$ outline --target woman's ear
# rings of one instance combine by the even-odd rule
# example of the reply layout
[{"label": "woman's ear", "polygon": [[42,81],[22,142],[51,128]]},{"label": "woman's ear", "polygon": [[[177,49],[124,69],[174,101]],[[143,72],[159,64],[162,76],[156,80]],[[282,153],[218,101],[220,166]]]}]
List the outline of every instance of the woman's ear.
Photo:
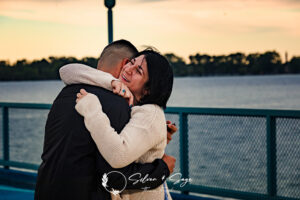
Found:
[{"label": "woman's ear", "polygon": [[143,88],[143,96],[149,95],[150,93],[150,89],[148,88]]}]

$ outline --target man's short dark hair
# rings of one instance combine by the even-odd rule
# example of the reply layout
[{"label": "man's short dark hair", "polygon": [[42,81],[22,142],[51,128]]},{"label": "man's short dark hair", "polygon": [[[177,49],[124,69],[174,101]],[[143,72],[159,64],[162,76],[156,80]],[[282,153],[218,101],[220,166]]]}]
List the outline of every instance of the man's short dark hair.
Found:
[{"label": "man's short dark hair", "polygon": [[137,48],[130,42],[126,40],[122,39],[121,40],[117,40],[111,43],[104,48],[100,56],[98,64],[98,67],[103,65],[108,66],[114,66],[116,62],[119,62],[121,58],[122,59],[126,58],[130,59],[136,56],[138,52]]},{"label": "man's short dark hair", "polygon": [[109,51],[113,48],[116,49],[120,49],[124,48],[128,50],[128,52],[131,52],[135,56],[138,52],[137,48],[130,42],[126,40],[122,39],[121,40],[117,40],[111,43],[104,48],[101,54],[99,59],[103,58],[104,54],[108,51]]}]

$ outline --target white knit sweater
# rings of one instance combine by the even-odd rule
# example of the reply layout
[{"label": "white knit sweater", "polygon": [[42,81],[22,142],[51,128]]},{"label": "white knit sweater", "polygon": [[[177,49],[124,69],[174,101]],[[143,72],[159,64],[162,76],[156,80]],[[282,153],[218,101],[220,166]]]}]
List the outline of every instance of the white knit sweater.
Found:
[{"label": "white knit sweater", "polygon": [[[111,126],[109,119],[105,113],[103,113],[101,103],[96,95],[89,93],[86,97],[82,98],[77,104],[75,108],[84,118],[85,124],[97,146],[101,154],[112,167],[117,168],[124,167],[135,161],[141,163],[150,163],[158,158],[162,158],[167,141],[166,119],[163,111],[158,105],[150,104],[139,106],[133,106],[131,113],[131,119],[119,135]],[[115,78],[109,74],[82,64],[68,64],[60,69],[60,74],[61,78],[65,84],[70,84],[81,83],[98,86],[112,91],[111,83]],[[164,200],[164,189],[162,185],[153,190],[125,190],[119,195],[111,195],[112,199],[149,200]],[[168,199],[172,199],[171,198],[167,188]]]}]

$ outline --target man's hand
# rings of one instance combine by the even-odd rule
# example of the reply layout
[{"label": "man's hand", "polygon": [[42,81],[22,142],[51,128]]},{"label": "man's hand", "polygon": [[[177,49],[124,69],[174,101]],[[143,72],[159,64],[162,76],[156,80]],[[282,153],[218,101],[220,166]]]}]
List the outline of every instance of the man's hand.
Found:
[{"label": "man's hand", "polygon": [[172,135],[178,130],[174,122],[172,125],[172,122],[168,120],[166,123],[167,123],[167,144],[169,144],[169,143],[172,139]]},{"label": "man's hand", "polygon": [[163,158],[162,159],[167,165],[170,172],[170,174],[172,174],[174,170],[176,161],[175,157],[167,155],[168,154],[164,154]]}]

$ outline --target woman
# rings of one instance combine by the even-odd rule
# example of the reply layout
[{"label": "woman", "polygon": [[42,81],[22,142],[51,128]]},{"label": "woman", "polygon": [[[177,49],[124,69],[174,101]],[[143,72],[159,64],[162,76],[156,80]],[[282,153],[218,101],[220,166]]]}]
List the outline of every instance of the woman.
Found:
[{"label": "woman", "polygon": [[[126,166],[134,161],[142,163],[151,162],[158,158],[162,158],[167,142],[167,133],[163,109],[166,108],[166,104],[171,94],[173,83],[173,72],[168,62],[163,56],[156,52],[151,50],[146,50],[141,52],[133,59],[123,67],[118,79],[113,78],[110,74],[78,64],[79,65],[68,65],[60,69],[60,74],[62,79],[66,84],[79,83],[83,83],[96,85],[112,91],[128,99],[129,105],[133,105],[131,113],[131,119],[119,135],[115,131],[110,125],[108,117],[102,112],[102,108],[98,98],[94,95],[82,90],[77,94],[76,109],[84,118],[85,124],[102,155],[113,168],[120,168]],[[139,191],[126,190],[122,192],[120,196],[112,195],[112,199],[172,199],[165,184],[153,190]]]}]

